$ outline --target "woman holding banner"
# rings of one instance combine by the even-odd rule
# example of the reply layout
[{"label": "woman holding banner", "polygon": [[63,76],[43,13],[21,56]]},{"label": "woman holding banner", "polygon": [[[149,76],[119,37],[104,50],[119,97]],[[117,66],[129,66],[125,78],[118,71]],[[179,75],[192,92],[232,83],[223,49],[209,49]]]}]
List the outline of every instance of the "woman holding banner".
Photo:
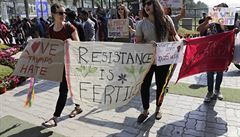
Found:
[{"label": "woman holding banner", "polygon": [[[205,97],[203,101],[207,103],[211,101],[211,99],[217,99],[217,98],[222,101],[223,97],[220,91],[220,86],[222,82],[223,76],[223,72],[212,72],[207,72],[207,80],[208,92]],[[207,17],[206,17],[205,21],[198,26],[197,31],[199,31],[201,33],[206,32],[204,31],[209,30],[207,35],[211,35],[219,33],[224,32],[226,28],[225,27],[224,25],[216,23],[213,23],[209,24],[209,22],[212,18],[209,16]],[[224,3],[222,3],[216,6],[214,7],[228,7],[228,5]],[[214,82],[214,75],[215,73],[217,74],[216,76],[215,89],[213,92]]]},{"label": "woman holding banner", "polygon": [[[65,20],[66,14],[64,5],[58,3],[51,5],[51,12],[54,19],[54,23],[50,26],[49,31],[50,38],[63,40],[64,41],[70,38],[71,39],[75,41],[79,41],[78,33],[77,32],[76,28],[72,25],[65,22]],[[50,128],[48,127],[53,127],[57,126],[57,118],[59,118],[66,103],[66,102],[68,91],[67,83],[65,75],[65,67],[64,69],[62,82],[60,83],[59,94],[58,100],[56,106],[55,111],[52,118],[51,118],[47,121],[41,124],[44,126]],[[69,117],[73,117],[78,114],[82,112],[82,110],[79,105],[76,104],[76,106],[69,116]]]},{"label": "woman holding banner", "polygon": [[[164,11],[158,0],[147,0],[142,2],[144,7],[143,11],[143,15],[145,18],[139,22],[136,28],[136,43],[150,43],[151,41],[158,42],[166,42],[170,40],[171,38],[169,37],[176,37],[177,34],[172,21],[170,17],[165,15],[164,16]],[[149,113],[148,108],[149,110],[149,104],[150,88],[153,75],[153,73],[155,73],[156,85],[157,85],[156,96],[156,104],[155,117],[157,120],[161,119],[162,115],[160,109],[160,107],[163,101],[164,92],[168,77],[169,77],[169,69],[170,65],[156,66],[156,64],[153,64],[144,79],[143,83],[141,87],[141,95],[143,107],[144,111],[140,114],[138,118],[138,122],[141,123],[147,118]]]}]

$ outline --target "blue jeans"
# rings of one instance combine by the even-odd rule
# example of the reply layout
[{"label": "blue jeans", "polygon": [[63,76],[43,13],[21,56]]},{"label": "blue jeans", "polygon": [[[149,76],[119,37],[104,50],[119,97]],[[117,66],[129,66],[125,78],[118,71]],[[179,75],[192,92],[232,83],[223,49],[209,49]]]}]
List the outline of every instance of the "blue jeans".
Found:
[{"label": "blue jeans", "polygon": [[216,91],[220,91],[220,86],[222,82],[223,76],[223,72],[207,72],[207,78],[208,92],[213,92],[214,80],[214,74],[217,73],[216,79],[215,88]]}]

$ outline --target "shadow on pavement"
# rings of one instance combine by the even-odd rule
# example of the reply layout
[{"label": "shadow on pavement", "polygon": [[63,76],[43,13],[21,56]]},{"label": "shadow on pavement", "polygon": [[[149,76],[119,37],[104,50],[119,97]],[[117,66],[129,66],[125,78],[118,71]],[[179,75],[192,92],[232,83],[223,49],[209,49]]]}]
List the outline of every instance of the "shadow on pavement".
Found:
[{"label": "shadow on pavement", "polygon": [[[121,113],[126,111],[131,108],[134,108],[140,111],[140,112],[143,110],[142,103],[140,90],[138,94],[138,95],[133,98],[127,105],[120,107],[116,108],[115,111],[116,112]],[[152,104],[150,103],[156,100],[156,90],[155,88],[156,84],[157,83],[153,82],[150,87],[150,93],[149,104]],[[140,106],[136,106],[134,102],[137,102],[137,104],[141,104]]]},{"label": "shadow on pavement", "polygon": [[[95,109],[85,115],[81,116],[78,120],[83,121],[90,124],[107,127],[109,128],[121,130],[121,132],[120,133],[116,133],[108,135],[107,137],[120,136],[124,136],[128,137],[140,135],[141,136],[148,136],[151,128],[154,125],[155,121],[155,116],[154,114],[141,124],[137,123],[137,118],[128,117],[125,117],[123,122],[115,122],[107,120],[98,120],[90,118],[87,118],[86,116],[92,113],[98,113],[96,110],[98,109]],[[142,133],[144,134],[141,134]]]},{"label": "shadow on pavement", "polygon": [[202,85],[192,84],[188,87],[192,89],[197,89],[206,87],[206,85]]},{"label": "shadow on pavement", "polygon": [[214,102],[201,104],[196,110],[191,111],[186,114],[185,115],[183,120],[167,124],[160,128],[161,129],[157,132],[157,136],[204,136],[208,136],[215,137],[223,135],[227,132],[227,124],[222,118],[218,117],[217,116],[218,113],[214,110],[214,108],[216,101],[212,101]]},{"label": "shadow on pavement", "polygon": [[[150,130],[153,126],[155,122],[155,114],[154,113],[150,116],[152,117],[150,117],[145,121],[141,124],[140,123],[141,126],[140,131],[142,131],[138,133],[141,133],[137,135],[143,137],[148,137],[150,132]],[[117,133],[120,134],[122,133]]]},{"label": "shadow on pavement", "polygon": [[196,85],[207,85],[207,74],[206,73],[202,73],[199,75],[194,76],[195,82],[196,80]]},{"label": "shadow on pavement", "polygon": [[0,136],[16,128],[20,126],[20,124],[18,123],[16,124],[11,127],[8,127],[10,128],[3,130],[5,131],[0,132]]},{"label": "shadow on pavement", "polygon": [[28,129],[26,129],[18,133],[14,134],[13,134],[7,137],[48,137],[52,135],[53,135],[53,131],[50,131],[43,133],[40,132],[45,129],[45,128],[38,126],[37,127],[33,127]]},{"label": "shadow on pavement", "polygon": [[26,121],[22,120],[10,115],[8,115],[1,118],[0,119],[0,136],[3,137],[50,137],[48,136],[55,137],[64,137],[64,136],[49,130],[41,126],[37,126],[30,123]]},{"label": "shadow on pavement", "polygon": [[[51,89],[59,86],[60,85],[56,82],[48,81],[46,80],[42,81],[44,80],[40,80],[38,81],[34,84],[35,94],[36,94],[47,91]],[[19,93],[14,94],[14,96],[22,96],[28,93],[28,88],[27,88],[23,90],[18,92]],[[28,81],[27,83],[29,85],[30,85]]]},{"label": "shadow on pavement", "polygon": [[[168,123],[161,127],[157,132],[157,137],[167,136],[171,137],[186,136],[208,136],[215,137],[224,135],[228,131],[227,127],[227,123],[221,117],[217,117],[217,112],[213,109],[217,101],[213,101],[210,103],[206,103],[202,104],[195,110],[189,112],[185,114],[182,120],[173,122],[174,123]],[[112,121],[108,119],[99,120],[97,116],[95,120],[94,116],[89,118],[86,116],[101,112],[101,110],[93,109],[93,110],[82,116],[78,118],[79,121],[83,121],[87,123],[99,126],[106,127],[113,129],[122,130],[118,133],[114,133],[107,136],[142,136],[146,136],[152,135],[150,132],[155,123],[155,119],[154,112],[144,123],[140,124],[137,123],[137,117],[131,117],[127,116],[121,121],[122,117],[114,116],[118,121]],[[126,108],[131,108],[130,106]]]},{"label": "shadow on pavement", "polygon": [[226,77],[235,77],[240,76],[240,70],[233,70],[235,71],[231,71],[225,72],[223,76]]},{"label": "shadow on pavement", "polygon": [[[117,136],[125,136],[129,137],[134,135],[135,136],[139,135],[140,131],[143,132],[143,130],[145,134],[149,134],[149,131],[154,124],[155,122],[155,114],[154,114],[150,117],[142,124],[137,123],[137,118],[130,117],[126,116],[123,121],[124,122],[118,122],[106,120],[99,120],[92,118],[87,118],[87,116],[93,114],[97,113],[102,112],[102,110],[96,109],[92,109],[91,111],[86,114],[79,117],[78,119],[79,121],[83,121],[89,124],[91,124],[99,126],[107,127],[109,128],[121,130],[121,132],[119,133],[115,133],[107,136],[110,136],[108,137]],[[117,119],[120,119],[120,117],[116,116]]]}]

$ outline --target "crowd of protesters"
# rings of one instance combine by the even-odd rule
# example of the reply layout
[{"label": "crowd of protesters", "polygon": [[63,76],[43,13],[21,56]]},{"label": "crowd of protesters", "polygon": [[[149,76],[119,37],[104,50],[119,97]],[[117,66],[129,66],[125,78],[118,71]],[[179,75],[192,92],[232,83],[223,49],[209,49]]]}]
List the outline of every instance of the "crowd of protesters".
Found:
[{"label": "crowd of protesters", "polygon": [[[70,10],[71,9],[67,8],[65,13],[66,17],[65,21],[70,23],[75,26],[78,32],[80,41],[117,41],[134,42],[134,33],[136,26],[137,22],[142,19],[141,10],[139,11],[139,15],[134,15],[130,13],[126,6],[122,4],[117,11],[117,15],[112,15],[107,12],[109,11],[102,9],[104,8],[99,7],[94,11],[79,10],[78,12]],[[49,27],[53,22],[52,16],[46,20],[41,17],[37,17],[30,19],[25,18],[21,18],[21,16],[16,16],[16,18],[10,19],[9,22],[0,21],[0,36],[1,42],[7,45],[17,44],[22,45],[26,43],[29,39],[36,38],[44,38],[48,37],[48,31]],[[107,25],[108,19],[129,19],[129,40],[114,39],[108,38],[108,30]]]},{"label": "crowd of protesters", "polygon": [[32,20],[25,18],[21,19],[20,15],[19,17],[18,15],[15,19],[11,19],[9,23],[6,23],[1,20],[0,23],[0,37],[3,43],[7,45],[17,44],[22,45],[26,43],[28,39],[42,37],[46,37],[47,34],[46,34],[48,27],[50,23],[49,21],[46,21],[42,18],[33,18]]}]

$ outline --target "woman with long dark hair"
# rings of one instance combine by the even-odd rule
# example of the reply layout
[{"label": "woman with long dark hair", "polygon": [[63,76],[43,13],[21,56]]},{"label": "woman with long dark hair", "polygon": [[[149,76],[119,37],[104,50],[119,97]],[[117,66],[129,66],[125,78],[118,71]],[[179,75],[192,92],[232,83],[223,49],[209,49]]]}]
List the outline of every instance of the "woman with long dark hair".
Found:
[{"label": "woman with long dark hair", "polygon": [[120,4],[118,7],[117,12],[117,18],[120,19],[127,19],[128,17],[129,10],[127,8],[124,4]]},{"label": "woman with long dark hair", "polygon": [[[141,21],[138,24],[136,28],[136,43],[151,43],[151,41],[158,42],[166,42],[170,40],[170,36],[174,36],[176,35],[176,31],[174,27],[173,23],[170,17],[165,15],[163,9],[158,0],[147,0],[143,2],[143,15],[145,18]],[[156,66],[156,64],[153,64],[144,79],[144,81],[141,87],[141,95],[143,107],[144,111],[140,114],[138,118],[138,122],[141,123],[148,117],[149,111],[148,112],[149,106],[150,88],[153,75],[154,72],[155,74],[156,86],[157,86],[156,95],[156,104],[155,117],[157,120],[161,119],[162,115],[160,109],[163,99],[163,94],[165,86],[166,80],[169,70],[170,65]]]}]

